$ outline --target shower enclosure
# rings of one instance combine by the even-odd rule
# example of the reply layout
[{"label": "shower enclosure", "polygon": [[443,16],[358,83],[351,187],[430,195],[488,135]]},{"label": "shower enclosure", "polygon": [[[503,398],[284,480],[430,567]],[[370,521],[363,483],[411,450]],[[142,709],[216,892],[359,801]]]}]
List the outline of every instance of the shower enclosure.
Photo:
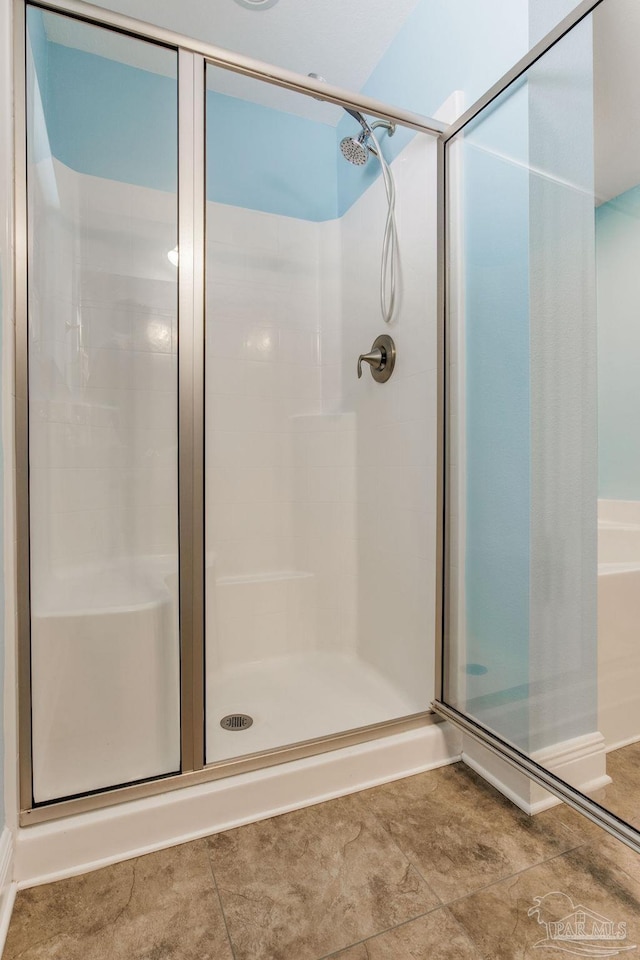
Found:
[{"label": "shower enclosure", "polygon": [[[532,814],[560,797],[640,851],[632,807],[619,806],[618,750],[640,742],[635,601],[640,535],[635,432],[620,440],[637,373],[632,357],[637,312],[635,238],[639,173],[632,115],[640,99],[635,63],[640,27],[637,0],[585,0],[474,106],[450,126],[142,24],[73,0],[22,4],[17,40],[16,408],[21,824],[26,825],[430,726],[437,713],[464,731],[464,759]],[[620,622],[601,619],[624,608]]]},{"label": "shower enclosure", "polygon": [[[17,369],[17,441],[19,502],[21,795],[24,825],[429,724],[434,691],[438,513],[437,146],[441,124],[219,51],[69,0],[60,4],[26,4],[17,83],[27,103],[18,159],[27,187],[18,194],[26,267],[18,276]],[[391,323],[386,326],[380,307],[381,257],[392,182],[401,262]],[[388,382],[357,374],[357,362],[382,332],[393,336],[398,358]],[[366,159],[370,142],[386,162],[347,163],[339,143],[353,137]],[[380,122],[369,142],[355,112]]]}]

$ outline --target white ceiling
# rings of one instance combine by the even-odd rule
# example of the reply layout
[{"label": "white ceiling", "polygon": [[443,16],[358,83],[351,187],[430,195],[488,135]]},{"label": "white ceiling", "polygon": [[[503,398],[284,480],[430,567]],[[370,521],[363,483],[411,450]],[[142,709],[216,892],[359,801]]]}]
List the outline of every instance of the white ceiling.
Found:
[{"label": "white ceiling", "polygon": [[636,0],[607,0],[594,13],[594,57],[595,147],[596,194],[600,203],[615,197],[640,183],[640,3]]},{"label": "white ceiling", "polygon": [[[281,0],[269,9],[248,10],[231,0],[137,0],[104,0],[99,5],[303,74],[318,73],[334,84],[356,91],[361,89],[418,0]],[[209,85],[220,91],[330,124],[336,124],[343,114],[338,108],[221,70],[211,70]],[[87,27],[59,23],[59,18],[48,17],[47,33],[54,42],[82,49],[91,41]],[[152,51],[139,57],[127,47],[125,53],[116,42],[105,55],[134,64],[162,72]]]}]

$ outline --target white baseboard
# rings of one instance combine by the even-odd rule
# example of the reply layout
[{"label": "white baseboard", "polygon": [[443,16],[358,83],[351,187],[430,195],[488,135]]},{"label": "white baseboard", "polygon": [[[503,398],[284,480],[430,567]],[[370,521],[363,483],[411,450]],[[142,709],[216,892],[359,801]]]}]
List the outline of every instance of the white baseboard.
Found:
[{"label": "white baseboard", "polygon": [[[604,739],[598,731],[590,734],[562,742],[532,753],[531,758],[546,769],[585,794],[590,794],[608,785],[612,781],[606,772],[606,751]],[[473,739],[465,736],[463,740],[462,760],[527,814],[533,815],[562,802]]]},{"label": "white baseboard", "polygon": [[607,744],[606,748],[606,752],[609,753],[625,747],[631,745],[640,741],[640,736],[636,735],[613,743]]},{"label": "white baseboard", "polygon": [[460,759],[461,741],[459,733],[443,722],[279,766],[194,786],[148,798],[20,829],[16,843],[14,875],[19,887],[28,887],[87,872],[179,843],[185,842],[435,768]]},{"label": "white baseboard", "polygon": [[2,956],[13,909],[16,891],[16,885],[13,881],[13,870],[14,848],[13,837],[9,828],[5,826],[0,837],[0,957]]}]

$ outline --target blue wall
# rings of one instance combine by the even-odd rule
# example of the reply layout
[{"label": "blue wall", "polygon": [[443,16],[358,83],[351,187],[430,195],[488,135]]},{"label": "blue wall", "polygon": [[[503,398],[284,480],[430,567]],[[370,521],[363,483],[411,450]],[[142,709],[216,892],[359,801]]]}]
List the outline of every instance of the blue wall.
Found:
[{"label": "blue wall", "polygon": [[637,439],[640,420],[640,327],[638,320],[640,294],[640,186],[631,189],[596,209],[597,298],[598,304],[599,480],[599,496],[608,499],[640,500],[640,445]]},{"label": "blue wall", "polygon": [[[528,0],[420,0],[361,89],[367,95],[431,117],[455,90],[464,91],[465,107],[471,105],[528,50]],[[338,170],[339,215],[345,212],[379,174],[378,164],[369,163],[365,168],[355,168],[344,163]],[[415,134],[401,127],[391,139],[383,138],[385,156],[392,161]],[[345,117],[338,125],[338,140],[358,128],[353,118]]]},{"label": "blue wall", "polygon": [[[138,184],[170,192],[176,191],[177,181],[177,83],[174,79],[127,66],[111,60],[48,42],[47,84],[44,104],[52,156],[77,171],[114,180]],[[176,54],[166,51],[168,70],[176,62]]]},{"label": "blue wall", "polygon": [[290,114],[260,106],[254,103],[207,91],[207,198],[214,201],[314,221],[334,220],[338,215],[336,173],[338,158],[335,128]]},{"label": "blue wall", "polygon": [[[177,85],[175,79],[45,40],[41,11],[29,8],[29,32],[45,115],[51,155],[78,172],[171,192],[177,189]],[[337,217],[336,169],[339,161],[334,127],[209,91],[207,97],[207,199],[315,221]],[[176,72],[176,54],[166,51],[166,73]]]},{"label": "blue wall", "polygon": [[[529,678],[530,508],[529,234],[528,109],[527,89],[524,85],[514,94],[502,101],[466,133],[463,147],[464,183],[463,203],[464,217],[463,253],[464,275],[466,402],[466,452],[467,498],[465,572],[467,661],[487,668],[487,675],[467,678],[467,699],[474,700],[473,713],[526,749],[528,736],[527,687]],[[511,724],[507,732],[500,721],[507,690],[521,703],[514,708],[506,699]],[[522,161],[522,165],[501,159],[500,154]]]},{"label": "blue wall", "polygon": [[[173,79],[46,41],[40,10],[29,9],[29,26],[53,156],[78,171],[173,192],[176,182],[176,85]],[[339,139],[359,129],[353,119],[345,115],[336,128],[209,91],[207,97],[208,138],[207,195],[212,200],[313,220],[327,220],[343,214],[379,174],[378,163],[371,162],[364,168],[356,168],[343,161],[338,150]],[[447,0],[420,0],[365,84],[363,93],[431,116],[454,90],[463,90],[470,104],[527,49],[527,3],[523,0]],[[386,157],[393,159],[415,134],[400,128],[391,141],[381,136]],[[176,56],[167,52],[167,72],[171,74]]]}]

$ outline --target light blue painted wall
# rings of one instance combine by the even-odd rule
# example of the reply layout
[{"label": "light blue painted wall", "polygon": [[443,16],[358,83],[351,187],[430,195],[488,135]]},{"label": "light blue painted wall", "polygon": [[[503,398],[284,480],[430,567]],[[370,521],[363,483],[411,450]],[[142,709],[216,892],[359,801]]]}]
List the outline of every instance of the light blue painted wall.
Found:
[{"label": "light blue painted wall", "polygon": [[[175,135],[175,80],[45,41],[39,10],[30,10],[29,20],[53,154],[75,170],[166,190],[175,189],[175,154],[165,148]],[[376,163],[357,169],[340,159],[338,140],[358,127],[346,114],[337,129],[234,98],[208,93],[209,135],[208,198],[311,220],[326,220],[344,213],[379,173]],[[454,90],[463,89],[470,104],[525,51],[527,45],[526,0],[453,0],[445,5],[436,0],[420,0],[363,88],[364,93],[431,115]],[[393,139],[384,143],[385,154],[392,160],[414,135],[400,128]]]},{"label": "light blue painted wall", "polygon": [[46,83],[48,59],[48,44],[45,31],[42,11],[33,7],[27,7],[27,18],[29,42],[33,55],[43,102],[46,98]]},{"label": "light blue painted wall", "polygon": [[593,43],[591,21],[587,17],[529,70],[530,252],[531,400],[531,600],[529,669],[533,693],[530,712],[531,750],[537,749],[597,731],[597,404],[594,174]]},{"label": "light blue painted wall", "polygon": [[[51,154],[75,171],[174,193],[177,182],[177,80],[45,40],[40,11],[31,9],[29,15],[29,30],[45,113]],[[316,221],[337,217],[336,173],[338,160],[335,128],[210,91],[207,96],[207,195],[210,200]],[[167,50],[167,73],[175,68],[176,56]]]},{"label": "light blue painted wall", "polygon": [[640,185],[596,208],[596,250],[597,262],[599,434],[599,496],[607,499],[640,500],[640,445],[637,440],[640,416],[640,324],[638,320],[640,297]]},{"label": "light blue painted wall", "polygon": [[[431,117],[455,90],[464,91],[466,107],[471,105],[528,50],[528,0],[429,0],[421,0],[407,19],[362,89],[365,94]],[[370,163],[364,168],[355,168],[346,164],[339,168],[338,180],[339,212],[344,213],[379,174],[378,165]],[[399,129],[392,139],[384,142],[385,157],[392,161],[415,134],[405,129]],[[338,126],[339,139],[357,129],[357,123],[346,115]]]},{"label": "light blue painted wall", "polygon": [[[528,745],[530,526],[529,253],[528,93],[525,84],[515,93],[501,100],[465,137],[462,155],[464,174],[463,200],[464,236],[463,246],[465,323],[467,500],[465,570],[467,661],[487,667],[486,675],[467,677],[467,697],[476,716],[526,749]],[[500,154],[517,161],[502,160]]]},{"label": "light blue painted wall", "polygon": [[[137,184],[171,192],[177,188],[177,84],[175,79],[133,68],[114,61],[49,42],[44,108],[52,155],[75,171],[113,180]],[[167,67],[175,66],[176,55],[167,50]]]},{"label": "light blue painted wall", "polygon": [[207,196],[210,200],[313,221],[329,220],[338,216],[336,172],[338,161],[335,128],[330,126],[235,98],[207,91]]}]

